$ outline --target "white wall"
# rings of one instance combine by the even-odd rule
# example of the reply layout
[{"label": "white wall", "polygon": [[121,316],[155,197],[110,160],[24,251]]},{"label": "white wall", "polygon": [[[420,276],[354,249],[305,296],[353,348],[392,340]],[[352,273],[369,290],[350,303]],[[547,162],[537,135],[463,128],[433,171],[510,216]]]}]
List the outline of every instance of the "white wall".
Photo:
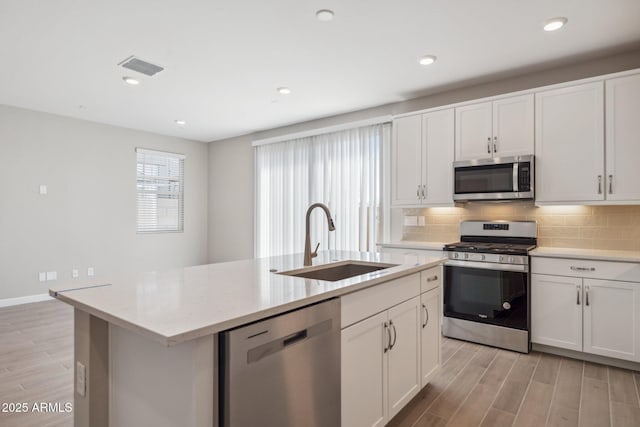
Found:
[{"label": "white wall", "polygon": [[226,141],[222,141],[209,145],[209,262],[217,262],[253,258],[254,250],[254,153],[251,143],[252,139],[248,137],[241,137]]},{"label": "white wall", "polygon": [[[71,285],[99,282],[102,275],[127,271],[144,271],[205,263],[207,259],[207,144],[142,132],[0,105],[0,182],[2,186],[0,201],[0,299],[46,293],[50,286],[64,283]],[[136,234],[136,165],[135,146],[186,154],[185,167],[185,233],[142,235]],[[38,271],[58,271],[57,282],[38,282]],[[40,184],[48,185],[48,196],[39,195]],[[87,278],[88,266],[95,267],[96,278]],[[79,279],[70,278],[73,267],[81,270]]]},{"label": "white wall", "polygon": [[215,262],[252,257],[253,253],[254,191],[253,169],[254,165],[253,140],[274,137],[357,121],[392,114],[398,114],[522,90],[636,68],[640,68],[640,49],[552,68],[543,69],[544,65],[539,66],[540,70],[522,75],[492,81],[479,84],[470,82],[465,86],[452,88],[401,102],[279,128],[258,132],[253,134],[210,143],[209,148],[210,183],[209,190],[210,207],[209,224],[209,262]]}]

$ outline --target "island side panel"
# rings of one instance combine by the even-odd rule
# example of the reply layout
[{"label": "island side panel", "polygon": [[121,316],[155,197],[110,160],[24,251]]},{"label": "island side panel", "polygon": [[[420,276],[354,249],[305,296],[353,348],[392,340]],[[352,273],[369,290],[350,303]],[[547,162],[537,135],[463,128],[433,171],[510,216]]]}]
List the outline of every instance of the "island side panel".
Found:
[{"label": "island side panel", "polygon": [[[74,355],[75,359],[74,376],[74,427],[109,427],[109,327],[107,322],[78,309],[74,309]],[[79,364],[84,365],[85,383],[84,387],[78,381]],[[80,392],[84,389],[84,395]]]},{"label": "island side panel", "polygon": [[210,335],[169,347],[143,337],[136,333],[111,324],[110,329],[110,376],[111,380],[110,409],[111,425],[121,427],[138,427],[142,425],[152,425],[156,427],[217,427],[217,367],[215,363],[217,350],[216,335]]}]

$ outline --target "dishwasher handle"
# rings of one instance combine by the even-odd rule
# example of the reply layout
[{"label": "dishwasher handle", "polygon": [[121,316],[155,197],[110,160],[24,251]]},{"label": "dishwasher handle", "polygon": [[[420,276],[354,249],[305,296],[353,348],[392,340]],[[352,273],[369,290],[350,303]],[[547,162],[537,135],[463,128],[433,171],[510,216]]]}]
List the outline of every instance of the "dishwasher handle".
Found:
[{"label": "dishwasher handle", "polygon": [[307,333],[307,329],[304,329],[304,330],[294,333],[288,336],[283,339],[283,347],[293,344],[297,342],[306,338],[307,338],[308,334]]}]

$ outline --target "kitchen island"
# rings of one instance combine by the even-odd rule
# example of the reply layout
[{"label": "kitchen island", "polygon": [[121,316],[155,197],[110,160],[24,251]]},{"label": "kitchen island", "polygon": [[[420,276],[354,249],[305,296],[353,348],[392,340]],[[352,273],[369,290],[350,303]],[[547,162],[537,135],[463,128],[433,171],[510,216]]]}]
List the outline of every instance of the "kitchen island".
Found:
[{"label": "kitchen island", "polygon": [[217,426],[217,381],[218,333],[233,328],[332,298],[339,297],[429,269],[440,264],[443,259],[410,255],[327,251],[320,253],[314,261],[315,266],[348,260],[394,264],[392,267],[333,282],[282,275],[277,273],[302,268],[303,254],[197,266],[167,271],[113,276],[98,283],[81,286],[59,286],[50,290],[51,295],[75,307],[75,363],[74,420],[77,427],[152,425],[157,426]]}]

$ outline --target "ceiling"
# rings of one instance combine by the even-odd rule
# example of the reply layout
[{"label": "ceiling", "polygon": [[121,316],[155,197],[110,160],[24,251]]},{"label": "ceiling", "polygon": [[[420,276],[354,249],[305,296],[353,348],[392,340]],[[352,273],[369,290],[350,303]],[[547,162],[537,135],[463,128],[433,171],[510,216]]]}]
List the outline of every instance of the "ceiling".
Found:
[{"label": "ceiling", "polygon": [[[624,48],[640,41],[640,0],[305,0],[120,0],[98,1],[66,0],[1,0],[0,9],[0,103],[141,130],[204,141],[211,141],[407,99],[427,91],[499,73],[518,72],[541,63],[553,64],[566,58],[593,55]],[[166,69],[151,78],[116,65],[133,54]],[[569,24],[555,33],[544,32],[541,27],[547,18],[566,16]],[[320,9],[332,9],[336,15],[332,22],[318,22],[314,13]],[[418,57],[428,54],[437,55],[436,63],[427,67],[418,65]],[[139,86],[125,85],[122,76],[139,77]],[[275,89],[283,85],[292,89],[291,95],[280,95]],[[175,125],[174,120],[187,120],[186,126]]]}]

